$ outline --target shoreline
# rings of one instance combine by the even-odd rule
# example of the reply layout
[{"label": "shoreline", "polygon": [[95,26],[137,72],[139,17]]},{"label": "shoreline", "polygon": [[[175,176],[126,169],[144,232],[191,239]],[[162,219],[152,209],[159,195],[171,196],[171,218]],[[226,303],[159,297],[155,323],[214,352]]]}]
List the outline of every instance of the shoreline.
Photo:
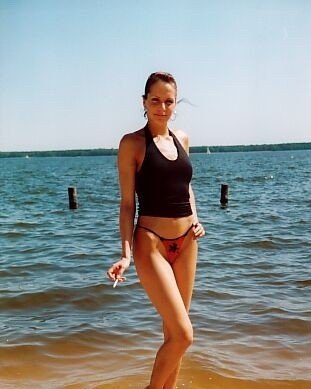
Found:
[{"label": "shoreline", "polygon": [[[62,375],[49,372],[46,365],[42,374],[32,374],[31,367],[26,365],[15,371],[15,377],[4,377],[0,374],[0,384],[2,389],[22,389],[33,388],[34,382],[37,389],[120,389],[134,388],[136,389],[144,389],[149,382],[149,372],[120,376],[109,379],[101,378],[100,373],[96,374],[93,370],[88,371],[82,367],[79,369],[72,369],[72,366],[67,369],[62,368]],[[207,370],[199,375],[197,375],[192,371],[186,374],[185,369],[182,368],[178,382],[177,388],[192,389],[224,389],[311,389],[311,381],[303,380],[276,380],[272,379],[256,380],[245,380],[233,378],[228,378]],[[15,369],[10,369],[12,375]]]},{"label": "shoreline", "polygon": [[[303,142],[299,143],[291,143],[271,144],[249,145],[216,146],[190,146],[190,153],[198,153],[209,154],[227,152],[241,152],[264,151],[286,151],[307,150],[311,150],[311,142]],[[119,149],[111,148],[100,148],[96,149],[84,149],[62,150],[29,151],[0,151],[0,158],[15,158],[20,157],[24,158],[37,157],[64,157],[87,156],[106,156],[117,155]]]},{"label": "shoreline", "polygon": [[[29,362],[23,363],[21,355],[20,361],[20,365],[15,367],[11,366],[9,369],[2,368],[0,375],[0,384],[2,389],[24,389],[33,388],[35,383],[36,389],[123,389],[131,388],[144,389],[149,382],[150,371],[146,369],[143,373],[134,368],[132,374],[129,368],[124,372],[122,367],[122,373],[116,369],[111,373],[109,379],[99,365],[90,366],[89,360],[82,363],[78,358],[76,366],[71,363],[63,364],[62,369],[58,370],[53,369],[53,363],[46,363],[47,361],[41,365],[39,360],[39,368],[29,364]],[[283,389],[311,389],[311,381],[295,379],[291,380],[261,379],[256,380],[227,377],[206,369],[201,366],[196,367],[186,362],[182,366],[177,388],[190,389]],[[122,366],[126,365],[126,361],[122,361]]]}]

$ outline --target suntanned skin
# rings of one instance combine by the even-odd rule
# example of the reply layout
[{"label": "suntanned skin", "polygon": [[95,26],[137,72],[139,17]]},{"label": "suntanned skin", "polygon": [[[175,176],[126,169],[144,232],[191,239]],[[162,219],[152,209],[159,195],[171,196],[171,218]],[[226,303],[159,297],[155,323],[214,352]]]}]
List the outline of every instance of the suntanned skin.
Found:
[{"label": "suntanned skin", "polygon": [[[137,272],[139,279],[149,298],[159,313],[163,321],[164,342],[158,351],[156,356],[148,389],[175,389],[182,356],[193,340],[193,330],[188,314],[190,306],[196,269],[197,249],[197,239],[205,234],[204,228],[198,222],[193,192],[190,185],[190,201],[193,214],[187,217],[177,218],[171,218],[140,216],[139,224],[149,228],[167,238],[172,238],[183,234],[191,224],[196,224],[186,237],[180,253],[172,265],[167,261],[164,246],[157,236],[148,231],[139,228],[134,231],[134,219],[136,207],[135,200],[135,175],[142,165],[145,153],[145,144],[144,129],[125,135],[120,142],[118,158],[119,179],[121,196],[120,209],[120,230],[122,245],[122,253],[120,261],[111,266],[107,273],[111,280],[125,280],[123,274],[130,264],[132,250]],[[177,151],[172,138],[168,131],[168,122],[176,106],[176,90],[173,84],[165,82],[159,80],[152,85],[148,94],[143,100],[144,107],[147,112],[148,125],[157,147],[167,158],[173,160],[177,158]],[[186,134],[178,129],[173,132],[188,153],[189,151],[188,138]]]}]

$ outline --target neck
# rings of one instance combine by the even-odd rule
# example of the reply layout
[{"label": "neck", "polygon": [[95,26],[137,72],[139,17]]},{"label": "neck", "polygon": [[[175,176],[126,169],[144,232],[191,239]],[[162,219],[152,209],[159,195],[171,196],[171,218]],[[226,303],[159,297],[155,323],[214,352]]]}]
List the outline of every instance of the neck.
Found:
[{"label": "neck", "polygon": [[147,123],[149,130],[153,136],[157,136],[160,135],[165,136],[169,134],[169,129],[168,131],[167,123],[159,123],[161,124],[155,123],[151,123],[149,120]]}]

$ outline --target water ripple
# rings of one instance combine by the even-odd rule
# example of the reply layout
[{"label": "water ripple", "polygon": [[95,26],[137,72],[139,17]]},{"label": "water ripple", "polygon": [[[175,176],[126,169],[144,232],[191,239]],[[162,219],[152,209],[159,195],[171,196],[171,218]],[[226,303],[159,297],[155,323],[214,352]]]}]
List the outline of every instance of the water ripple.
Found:
[{"label": "water ripple", "polygon": [[[20,377],[25,389],[44,379],[50,385],[43,388],[99,388],[102,383],[111,387],[109,380],[120,381],[120,358],[129,376],[144,377],[152,364],[155,350],[161,342],[161,322],[139,284],[134,266],[129,269],[126,282],[114,289],[106,277],[106,268],[120,256],[118,217],[119,197],[115,157],[84,158],[58,158],[1,160],[0,193],[2,208],[0,212],[0,360],[5,362],[0,368],[0,386],[5,388],[1,379],[7,377],[5,385]],[[310,202],[301,200],[306,194],[300,182],[307,182],[310,152],[234,153],[203,155],[191,155],[194,168],[193,184],[199,214],[208,234],[199,243],[198,269],[191,312],[191,316],[195,329],[195,342],[185,367],[186,372],[193,370],[200,389],[205,388],[210,376],[215,380],[215,388],[223,386],[224,377],[233,376],[242,382],[227,381],[227,387],[254,387],[256,380],[265,379],[311,380],[308,367],[310,363],[310,302],[307,295],[311,285],[310,262]],[[67,186],[77,186],[79,207],[75,212],[68,209]],[[220,184],[229,183],[229,205],[226,210],[220,207]],[[198,389],[187,381],[183,381],[191,388]]]}]

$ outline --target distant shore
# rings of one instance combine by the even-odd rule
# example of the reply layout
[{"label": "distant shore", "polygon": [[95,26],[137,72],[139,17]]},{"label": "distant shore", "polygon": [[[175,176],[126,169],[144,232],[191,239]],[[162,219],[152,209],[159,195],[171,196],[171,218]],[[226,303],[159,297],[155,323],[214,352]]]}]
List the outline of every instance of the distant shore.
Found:
[{"label": "distant shore", "polygon": [[[204,153],[209,154],[221,152],[240,152],[263,151],[307,150],[311,149],[311,142],[305,142],[301,143],[292,143],[272,144],[250,145],[215,146],[196,146],[190,147],[190,153]],[[64,157],[87,156],[99,156],[116,155],[119,149],[109,148],[110,149],[102,148],[96,149],[87,149],[65,150],[37,151],[24,151],[0,152],[0,158],[13,158],[22,157],[26,158],[33,157]]]}]

